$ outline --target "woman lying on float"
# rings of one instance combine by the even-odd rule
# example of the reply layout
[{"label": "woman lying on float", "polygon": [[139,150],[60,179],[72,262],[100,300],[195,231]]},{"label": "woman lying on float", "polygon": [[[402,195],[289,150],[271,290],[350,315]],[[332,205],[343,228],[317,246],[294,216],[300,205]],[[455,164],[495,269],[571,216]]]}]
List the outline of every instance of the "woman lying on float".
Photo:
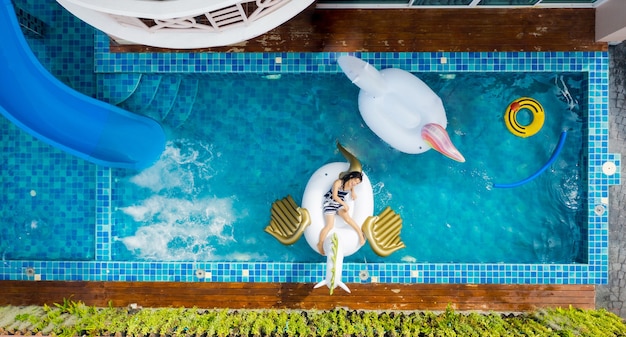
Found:
[{"label": "woman lying on float", "polygon": [[[349,288],[341,281],[343,257],[356,253],[363,245],[363,235],[368,239],[374,252],[380,256],[387,256],[406,246],[399,237],[402,225],[402,218],[388,207],[377,216],[373,216],[374,203],[372,186],[368,176],[363,172],[360,161],[337,142],[337,148],[350,163],[335,162],[324,165],[314,172],[307,183],[302,200],[302,207],[298,207],[291,195],[272,203],[270,224],[264,230],[286,245],[294,244],[304,233],[306,241],[313,250],[327,257],[326,279],[316,284],[315,288],[325,285],[330,288],[330,294],[338,286],[349,293]],[[346,176],[353,182],[348,185],[350,191],[343,196],[343,203],[337,212],[333,212],[331,222],[325,220],[325,202],[328,208],[328,192],[333,190],[333,185],[339,180],[341,185]],[[358,198],[353,198],[352,193],[356,194]],[[352,219],[353,225],[349,224]]]}]

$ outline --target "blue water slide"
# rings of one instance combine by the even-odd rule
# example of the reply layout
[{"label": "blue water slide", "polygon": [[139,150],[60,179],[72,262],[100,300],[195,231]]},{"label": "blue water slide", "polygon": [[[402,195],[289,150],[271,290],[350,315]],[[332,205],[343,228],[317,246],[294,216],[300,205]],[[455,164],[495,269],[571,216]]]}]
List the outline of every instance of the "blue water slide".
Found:
[{"label": "blue water slide", "polygon": [[0,112],[13,123],[36,138],[69,153],[96,164],[109,167],[139,170],[149,166],[157,160],[164,149],[166,137],[163,128],[155,120],[129,112],[80,93],[67,86],[50,74],[35,57],[25,39],[17,20],[11,0],[2,0],[0,12],[0,39],[3,45],[0,49]]}]

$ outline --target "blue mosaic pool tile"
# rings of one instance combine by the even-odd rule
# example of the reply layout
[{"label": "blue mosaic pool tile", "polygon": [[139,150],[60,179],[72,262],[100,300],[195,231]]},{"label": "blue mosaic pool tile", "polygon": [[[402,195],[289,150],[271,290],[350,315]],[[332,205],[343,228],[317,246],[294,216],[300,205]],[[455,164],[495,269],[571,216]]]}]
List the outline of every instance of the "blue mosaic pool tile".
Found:
[{"label": "blue mosaic pool tile", "polygon": [[[11,269],[2,273],[2,279],[33,280],[80,280],[103,281],[158,281],[181,282],[285,282],[316,283],[323,279],[325,274],[325,263],[307,264],[281,263],[183,263],[161,262],[22,262],[12,261],[4,264],[4,269]],[[597,284],[607,277],[607,268],[588,267],[584,265],[516,265],[494,264],[434,264],[425,266],[406,264],[393,264],[369,265],[345,263],[342,279],[347,283],[415,283],[486,284],[490,283],[505,284]]]},{"label": "blue mosaic pool tile", "polygon": [[[588,111],[588,156],[585,160],[588,164],[588,197],[589,202],[587,264],[577,265],[444,264],[356,264],[346,263],[344,267],[344,279],[348,282],[431,283],[512,283],[601,284],[608,282],[608,211],[599,216],[595,212],[595,205],[604,205],[608,197],[608,186],[620,182],[619,174],[608,177],[601,172],[601,165],[607,161],[613,161],[621,168],[619,155],[608,153],[608,55],[604,52],[575,52],[503,53],[491,52],[469,53],[434,52],[430,53],[353,53],[377,67],[399,67],[412,71],[464,71],[582,71],[588,74],[587,88],[589,95],[588,102],[583,102]],[[340,72],[335,60],[344,53],[249,53],[245,54],[196,54],[185,66],[195,72]],[[324,277],[325,264],[254,263],[243,267],[238,264],[208,263],[203,267],[206,271],[205,281],[286,282],[316,282]],[[96,71],[101,72],[115,71],[117,61],[134,65],[133,71],[181,71],[180,67],[171,65],[185,56],[177,55],[174,61],[169,55],[139,54],[107,55],[107,42],[105,36],[96,36],[96,45],[103,49],[96,53],[103,58],[96,60]],[[152,56],[158,58],[147,63]]]},{"label": "blue mosaic pool tile", "polygon": [[[0,196],[2,231],[0,235],[0,249],[4,260],[28,260],[36,258],[52,259],[87,260],[93,258],[93,243],[95,231],[93,224],[95,216],[94,197],[95,166],[43,143],[17,128],[4,118],[0,118],[0,146],[6,155],[1,161],[3,169],[3,192]],[[60,241],[68,243],[51,248],[40,242]],[[30,247],[27,251],[16,247]],[[57,200],[66,200],[61,205]]]},{"label": "blue mosaic pool tile", "polygon": [[42,65],[47,69],[58,79],[64,83],[88,95],[93,97],[95,93],[94,54],[94,35],[95,29],[70,14],[56,2],[16,0],[15,4],[45,23],[44,34],[42,38],[32,39],[27,40],[33,51],[42,61]]},{"label": "blue mosaic pool tile", "polygon": [[112,242],[111,231],[111,215],[112,211],[111,204],[111,169],[98,166],[96,174],[96,210],[96,233],[95,260],[111,260],[111,246]]}]

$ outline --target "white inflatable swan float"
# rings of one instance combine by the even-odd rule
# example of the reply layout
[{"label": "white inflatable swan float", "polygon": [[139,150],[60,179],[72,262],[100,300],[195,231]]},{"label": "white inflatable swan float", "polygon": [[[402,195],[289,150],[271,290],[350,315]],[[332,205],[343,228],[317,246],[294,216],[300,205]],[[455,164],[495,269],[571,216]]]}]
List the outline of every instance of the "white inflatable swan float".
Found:
[{"label": "white inflatable swan float", "polygon": [[452,143],[446,131],[447,121],[445,110],[441,99],[421,80],[409,72],[395,68],[389,68],[379,71],[368,63],[353,56],[345,55],[340,57],[337,61],[342,70],[351,81],[361,89],[358,98],[359,110],[365,122],[372,131],[384,141],[394,148],[404,153],[415,154],[422,153],[432,148],[452,159],[464,163],[465,159]]},{"label": "white inflatable swan float", "polygon": [[[353,200],[351,195],[346,196],[345,200],[349,207],[349,212],[352,218],[363,231],[375,253],[381,256],[387,256],[396,251],[405,247],[399,236],[402,225],[402,219],[388,207],[377,216],[373,216],[374,205],[372,188],[369,178],[362,171],[361,164],[357,159],[337,142],[337,147],[349,163],[335,162],[324,165],[314,172],[307,183],[302,200],[302,207],[298,207],[291,196],[276,201],[272,204],[270,224],[264,230],[286,245],[294,244],[304,233],[307,242],[312,249],[319,253],[317,246],[321,231],[325,225],[323,210],[323,204],[324,194],[329,191],[333,183],[341,174],[356,171],[362,172],[362,182],[354,187],[357,199]],[[358,233],[343,220],[340,216],[336,215],[334,228],[327,235],[323,245],[327,258],[326,275],[325,279],[316,284],[315,288],[326,285],[332,294],[334,289],[338,286],[350,293],[350,289],[341,281],[343,258],[353,254],[361,248]]]}]

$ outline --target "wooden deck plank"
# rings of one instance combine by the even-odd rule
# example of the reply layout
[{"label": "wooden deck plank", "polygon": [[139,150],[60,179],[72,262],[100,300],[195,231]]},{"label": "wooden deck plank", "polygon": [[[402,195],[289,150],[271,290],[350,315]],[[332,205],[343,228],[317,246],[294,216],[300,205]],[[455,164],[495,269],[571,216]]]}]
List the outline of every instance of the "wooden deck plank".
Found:
[{"label": "wooden deck plank", "polygon": [[[440,9],[315,9],[314,5],[286,23],[265,34],[236,45],[193,50],[200,52],[332,52],[376,51],[397,52],[463,51],[608,51],[608,44],[595,42],[595,9],[557,8],[529,8],[507,9],[488,8]],[[169,52],[174,50],[135,45],[118,46],[112,43],[111,52]]]},{"label": "wooden deck plank", "polygon": [[122,282],[0,281],[4,296],[0,297],[0,305],[38,305],[60,303],[65,299],[80,300],[89,305],[106,306],[110,300],[114,306],[126,306],[134,302],[145,307],[190,307],[248,309],[274,308],[317,309],[323,310],[341,307],[358,310],[444,310],[448,305],[457,310],[528,311],[536,308],[573,306],[590,310],[595,307],[595,287],[591,285],[546,285],[406,284],[349,284],[351,294],[337,288],[331,297],[327,288],[313,289],[313,284],[303,283],[228,283],[192,282],[188,283],[166,282]]}]

